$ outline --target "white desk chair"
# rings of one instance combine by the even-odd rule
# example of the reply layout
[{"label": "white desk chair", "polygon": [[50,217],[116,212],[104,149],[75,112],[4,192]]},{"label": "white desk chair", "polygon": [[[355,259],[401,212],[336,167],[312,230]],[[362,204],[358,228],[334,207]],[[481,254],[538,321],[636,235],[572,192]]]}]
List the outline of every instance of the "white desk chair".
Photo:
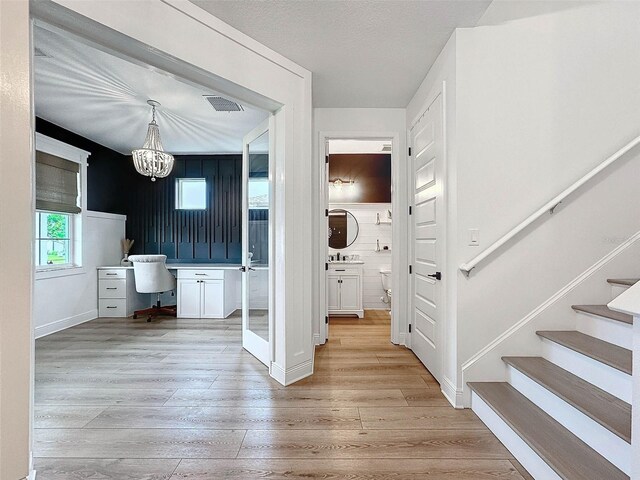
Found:
[{"label": "white desk chair", "polygon": [[159,315],[164,315],[176,317],[177,313],[176,305],[166,306],[161,306],[160,297],[161,293],[176,289],[176,279],[168,270],[166,266],[166,255],[133,255],[128,257],[133,264],[134,268],[134,275],[136,291],[140,293],[157,293],[157,299],[156,305],[146,309],[135,311],[133,317],[134,319],[141,315],[148,315],[147,322]]}]

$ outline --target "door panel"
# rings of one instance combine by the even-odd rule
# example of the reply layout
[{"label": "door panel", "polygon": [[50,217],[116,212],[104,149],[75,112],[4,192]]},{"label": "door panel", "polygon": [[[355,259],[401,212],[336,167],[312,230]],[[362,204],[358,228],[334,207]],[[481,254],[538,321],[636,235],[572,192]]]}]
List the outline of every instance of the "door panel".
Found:
[{"label": "door panel", "polygon": [[341,309],[346,310],[359,310],[360,308],[359,300],[360,296],[359,291],[359,276],[352,276],[344,275],[340,277],[341,282],[340,285],[340,299]]},{"label": "door panel", "polygon": [[328,310],[340,310],[340,286],[339,281],[340,277],[335,275],[328,275],[327,278],[328,305]]},{"label": "door panel", "polygon": [[442,313],[441,282],[429,276],[442,269],[441,246],[443,239],[442,219],[443,215],[443,150],[442,119],[442,100],[440,94],[412,129],[411,138],[415,154],[413,158],[413,173],[412,260],[413,269],[412,284],[411,346],[415,353],[439,382],[441,377],[441,344],[440,325]]},{"label": "door panel", "polygon": [[242,225],[243,261],[242,288],[242,335],[243,347],[267,366],[271,364],[272,316],[270,301],[272,237],[270,223],[273,202],[272,187],[272,173],[273,143],[270,138],[270,118],[244,137],[243,160],[243,221]]},{"label": "door panel", "polygon": [[201,290],[199,281],[194,279],[195,280],[180,279],[178,280],[177,295],[177,301],[178,309],[177,316],[183,318],[200,318],[201,294]]},{"label": "door panel", "polygon": [[224,296],[223,280],[206,280],[201,282],[201,289],[202,301],[201,314],[202,318],[224,318],[223,308],[224,302],[223,294]]}]

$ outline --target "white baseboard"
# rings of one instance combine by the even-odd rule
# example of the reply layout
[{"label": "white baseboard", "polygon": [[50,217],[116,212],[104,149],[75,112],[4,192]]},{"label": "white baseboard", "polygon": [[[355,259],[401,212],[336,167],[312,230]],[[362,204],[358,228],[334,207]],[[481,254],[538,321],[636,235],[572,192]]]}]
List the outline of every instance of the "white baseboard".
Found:
[{"label": "white baseboard", "polygon": [[276,363],[274,361],[271,366],[271,376],[280,383],[285,386],[289,385],[306,377],[312,375],[313,371],[313,360],[310,360],[286,370]]},{"label": "white baseboard", "polygon": [[464,408],[463,397],[463,389],[457,389],[454,383],[448,378],[443,376],[441,387],[441,391],[445,397],[453,407],[459,409]]},{"label": "white baseboard", "polygon": [[31,470],[28,476],[27,478],[26,476],[26,480],[36,480],[36,470]]},{"label": "white baseboard", "polygon": [[320,334],[317,333],[313,335],[313,339],[314,345],[321,345],[325,343]]},{"label": "white baseboard", "polygon": [[55,333],[60,331],[98,318],[98,309],[94,309],[87,312],[55,321],[41,326],[35,327],[34,332],[36,339]]}]

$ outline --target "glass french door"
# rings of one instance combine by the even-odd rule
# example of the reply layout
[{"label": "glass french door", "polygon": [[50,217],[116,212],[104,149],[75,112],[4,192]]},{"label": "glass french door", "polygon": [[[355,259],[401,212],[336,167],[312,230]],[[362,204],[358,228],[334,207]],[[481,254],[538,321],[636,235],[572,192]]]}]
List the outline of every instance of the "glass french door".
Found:
[{"label": "glass french door", "polygon": [[270,117],[244,137],[243,160],[243,175],[242,272],[242,347],[270,368],[271,360],[272,325],[271,290],[272,235],[270,224],[273,203],[272,184],[272,175],[273,143],[270,139]]}]

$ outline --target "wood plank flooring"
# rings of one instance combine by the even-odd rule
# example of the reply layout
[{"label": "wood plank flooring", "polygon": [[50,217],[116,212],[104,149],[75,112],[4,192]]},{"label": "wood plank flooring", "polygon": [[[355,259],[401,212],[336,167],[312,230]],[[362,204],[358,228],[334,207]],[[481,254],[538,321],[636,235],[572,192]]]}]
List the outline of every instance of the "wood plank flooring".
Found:
[{"label": "wood plank flooring", "polygon": [[329,343],[316,349],[315,375],[286,388],[273,381],[261,364],[241,348],[240,320],[237,315],[225,320],[159,319],[149,324],[144,320],[101,318],[36,341],[35,438],[34,451],[38,480],[79,480],[84,479],[143,480],[178,479],[201,480],[301,479],[400,480],[437,479],[528,479],[521,466],[470,410],[452,410],[432,376],[409,350],[389,343],[390,320],[385,311],[367,311],[364,319],[331,318]]}]

